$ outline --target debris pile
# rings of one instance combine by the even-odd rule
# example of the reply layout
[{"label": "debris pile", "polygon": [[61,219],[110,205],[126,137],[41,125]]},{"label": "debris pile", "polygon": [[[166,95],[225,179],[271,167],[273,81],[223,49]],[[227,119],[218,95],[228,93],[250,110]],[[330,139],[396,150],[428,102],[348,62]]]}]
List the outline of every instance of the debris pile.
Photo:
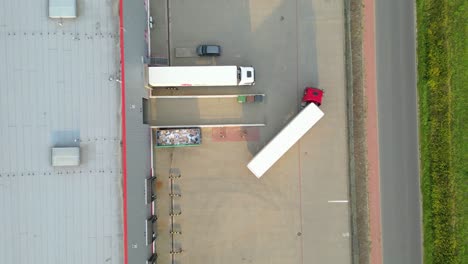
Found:
[{"label": "debris pile", "polygon": [[179,128],[175,129],[161,129],[156,132],[157,143],[156,143],[158,147],[169,147],[184,146],[199,145],[201,142],[201,132],[200,128]]}]

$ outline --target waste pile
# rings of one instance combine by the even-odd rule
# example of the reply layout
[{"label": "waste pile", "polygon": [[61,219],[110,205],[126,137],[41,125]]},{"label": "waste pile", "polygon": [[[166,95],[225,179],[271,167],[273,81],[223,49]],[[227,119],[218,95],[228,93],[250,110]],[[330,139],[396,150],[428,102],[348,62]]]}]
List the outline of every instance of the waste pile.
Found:
[{"label": "waste pile", "polygon": [[157,140],[156,145],[159,147],[173,147],[192,146],[201,144],[201,128],[179,128],[173,129],[169,128],[167,129],[160,129],[156,131],[156,138]]}]

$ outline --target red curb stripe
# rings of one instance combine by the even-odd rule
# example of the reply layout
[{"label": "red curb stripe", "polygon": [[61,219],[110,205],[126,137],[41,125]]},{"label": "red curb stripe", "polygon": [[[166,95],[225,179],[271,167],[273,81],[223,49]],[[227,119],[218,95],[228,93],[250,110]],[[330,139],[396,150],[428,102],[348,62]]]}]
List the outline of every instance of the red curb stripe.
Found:
[{"label": "red curb stripe", "polygon": [[376,71],[375,27],[375,4],[374,0],[364,0],[364,17],[363,21],[364,25],[363,47],[365,71],[365,78],[364,82],[367,101],[367,121],[366,125],[367,135],[368,180],[370,225],[370,236],[371,244],[370,263],[377,264],[381,264],[383,260],[382,255],[381,226],[380,190],[379,159],[378,128],[377,92]]}]

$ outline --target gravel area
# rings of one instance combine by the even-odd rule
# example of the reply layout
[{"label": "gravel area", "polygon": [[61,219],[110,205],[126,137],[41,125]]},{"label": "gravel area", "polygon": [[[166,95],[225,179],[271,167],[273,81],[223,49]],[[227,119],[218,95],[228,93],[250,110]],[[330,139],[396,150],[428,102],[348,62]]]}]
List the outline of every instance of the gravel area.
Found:
[{"label": "gravel area", "polygon": [[368,173],[366,134],[366,102],[364,86],[364,68],[362,54],[362,20],[363,16],[362,12],[363,4],[361,0],[350,0],[347,6],[348,23],[347,28],[349,36],[347,39],[348,52],[347,56],[348,62],[348,73],[350,80],[348,84],[350,87],[349,97],[352,114],[350,114],[350,156],[352,154],[350,170],[351,196],[353,214],[352,218],[353,232],[355,239],[353,239],[353,263],[367,264],[370,263],[369,217],[368,204]]}]

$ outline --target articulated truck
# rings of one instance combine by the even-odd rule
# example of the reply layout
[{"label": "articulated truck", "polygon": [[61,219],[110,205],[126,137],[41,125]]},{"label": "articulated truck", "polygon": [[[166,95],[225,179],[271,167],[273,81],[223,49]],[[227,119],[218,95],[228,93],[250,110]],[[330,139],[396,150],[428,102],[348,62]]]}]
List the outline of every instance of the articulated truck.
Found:
[{"label": "articulated truck", "polygon": [[261,150],[256,155],[247,165],[248,169],[258,178],[262,177],[265,172],[267,171],[311,128],[325,115],[319,108],[322,101],[323,91],[317,88],[307,87],[304,91],[301,106],[302,110]]},{"label": "articulated truck", "polygon": [[255,81],[254,67],[232,66],[170,66],[166,67],[150,66],[148,69],[148,77],[149,85],[153,87],[175,87],[198,86],[239,86],[254,85]]}]

